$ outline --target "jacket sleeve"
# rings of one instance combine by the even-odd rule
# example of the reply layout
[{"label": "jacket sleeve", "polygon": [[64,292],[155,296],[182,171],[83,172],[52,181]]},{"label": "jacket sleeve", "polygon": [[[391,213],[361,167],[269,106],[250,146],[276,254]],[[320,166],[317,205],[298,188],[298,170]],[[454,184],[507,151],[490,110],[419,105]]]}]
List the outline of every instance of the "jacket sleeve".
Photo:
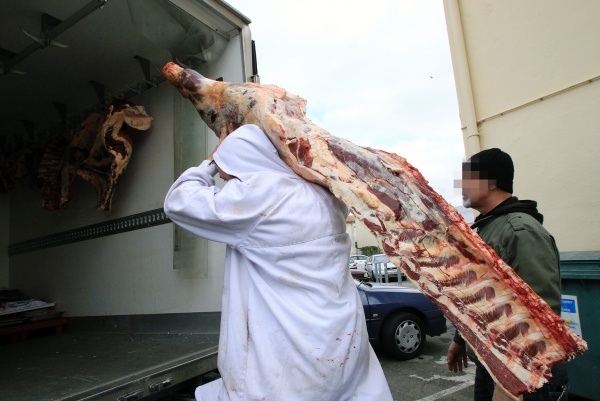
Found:
[{"label": "jacket sleeve", "polygon": [[453,339],[453,341],[460,345],[464,347],[466,344],[466,342],[462,337],[459,331],[457,330],[456,329]]},{"label": "jacket sleeve", "polygon": [[560,315],[561,302],[559,256],[554,239],[537,221],[532,221],[533,217],[516,214],[510,218],[502,236],[503,250],[500,257],[508,263],[515,271],[541,298],[545,300],[556,313]]},{"label": "jacket sleeve", "polygon": [[248,202],[245,195],[246,184],[236,179],[229,180],[222,190],[215,186],[214,176],[217,172],[215,166],[208,161],[204,161],[200,166],[189,168],[178,178],[168,191],[164,203],[165,214],[175,223],[193,233],[213,241],[221,242],[235,247],[246,237],[249,231],[256,223],[259,214],[243,206]]}]

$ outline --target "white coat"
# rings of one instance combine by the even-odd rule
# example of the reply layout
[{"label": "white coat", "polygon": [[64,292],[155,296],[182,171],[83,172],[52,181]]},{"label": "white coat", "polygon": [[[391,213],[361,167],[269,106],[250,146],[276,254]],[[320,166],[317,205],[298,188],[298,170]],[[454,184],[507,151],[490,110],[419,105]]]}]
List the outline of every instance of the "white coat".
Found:
[{"label": "white coat", "polygon": [[362,304],[348,269],[349,238],[345,231],[346,207],[324,188],[301,179],[283,162],[266,136],[256,125],[246,125],[231,133],[217,149],[213,159],[222,170],[234,177],[221,190],[214,184],[215,166],[207,161],[184,172],[168,191],[164,207],[166,213],[175,223],[200,236],[227,244],[222,301],[222,312],[217,365],[222,378],[197,388],[196,399],[204,401],[255,400],[278,401],[336,401],[353,400],[386,401],[392,399],[383,371],[369,343]]}]

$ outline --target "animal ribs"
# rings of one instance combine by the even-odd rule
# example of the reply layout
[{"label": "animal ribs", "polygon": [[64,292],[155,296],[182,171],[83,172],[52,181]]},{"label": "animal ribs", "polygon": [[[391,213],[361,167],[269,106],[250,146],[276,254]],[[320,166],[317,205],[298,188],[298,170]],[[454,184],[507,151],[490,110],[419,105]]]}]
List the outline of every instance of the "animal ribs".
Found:
[{"label": "animal ribs", "polygon": [[215,133],[247,124],[255,124],[263,130],[275,146],[283,160],[300,176],[326,187],[350,208],[353,213],[375,236],[386,254],[427,296],[435,302],[473,348],[498,383],[513,395],[532,391],[542,386],[551,375],[550,370],[553,365],[583,352],[587,349],[586,343],[575,335],[541,298],[472,231],[458,212],[430,187],[422,175],[402,157],[384,151],[361,147],[331,134],[312,123],[305,115],[305,100],[276,86],[251,83],[237,84],[210,80],[193,71],[168,63],[163,69],[163,74],[197,109],[201,117]]}]

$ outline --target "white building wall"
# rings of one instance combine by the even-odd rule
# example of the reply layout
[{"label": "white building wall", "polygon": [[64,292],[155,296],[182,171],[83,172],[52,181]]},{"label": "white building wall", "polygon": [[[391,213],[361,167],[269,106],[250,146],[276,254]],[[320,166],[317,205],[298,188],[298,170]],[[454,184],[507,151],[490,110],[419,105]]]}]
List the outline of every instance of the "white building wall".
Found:
[{"label": "white building wall", "polygon": [[[481,149],[499,147],[512,155],[515,165],[515,195],[525,199],[536,199],[545,218],[545,225],[556,238],[560,251],[590,251],[599,249],[597,239],[600,235],[600,180],[598,160],[600,145],[600,51],[600,2],[593,0],[564,1],[560,0],[493,0],[484,2],[477,0],[445,0],[446,11],[457,3],[464,37],[472,95]],[[458,99],[464,131],[468,123],[462,119],[468,105]],[[457,27],[455,21],[448,21],[450,38]],[[458,54],[451,38],[452,55],[456,66]]]},{"label": "white building wall", "polygon": [[361,254],[360,248],[367,246],[379,246],[377,242],[376,237],[367,229],[365,225],[361,223],[358,219],[351,219],[351,221],[347,220],[346,225],[346,231],[351,239],[351,255],[356,254]]}]

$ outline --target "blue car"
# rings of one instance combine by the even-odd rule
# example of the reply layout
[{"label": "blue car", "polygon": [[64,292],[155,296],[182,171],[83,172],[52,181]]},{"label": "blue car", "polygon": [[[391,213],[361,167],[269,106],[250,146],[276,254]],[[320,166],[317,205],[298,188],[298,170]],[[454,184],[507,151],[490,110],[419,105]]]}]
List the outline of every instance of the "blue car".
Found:
[{"label": "blue car", "polygon": [[375,284],[355,280],[364,309],[369,339],[374,346],[380,345],[391,357],[400,360],[408,360],[416,357],[421,354],[426,341],[426,335],[433,336],[438,336],[446,332],[446,320],[441,311],[437,306],[416,288]]}]

